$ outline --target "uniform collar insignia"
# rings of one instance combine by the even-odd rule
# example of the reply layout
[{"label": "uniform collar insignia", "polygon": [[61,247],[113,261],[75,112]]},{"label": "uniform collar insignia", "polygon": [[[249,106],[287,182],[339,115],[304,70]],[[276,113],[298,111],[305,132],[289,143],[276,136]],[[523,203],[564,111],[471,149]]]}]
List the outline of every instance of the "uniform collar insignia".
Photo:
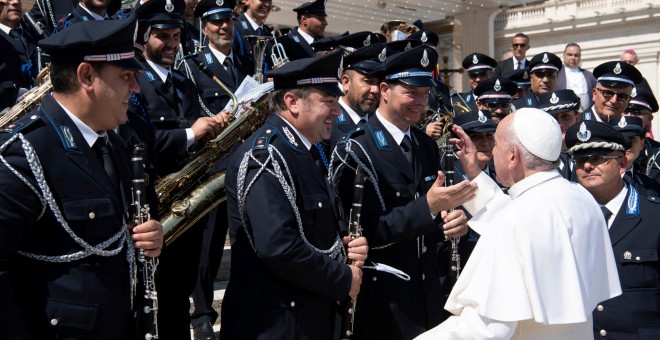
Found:
[{"label": "uniform collar insignia", "polygon": [[246,29],[246,31],[249,27],[247,22],[245,21],[241,21],[241,23],[243,27],[243,29]]},{"label": "uniform collar insignia", "polygon": [[87,16],[83,15],[82,17],[81,15],[81,19],[84,21],[89,21],[89,18]]},{"label": "uniform collar insignia", "polygon": [[428,59],[428,55],[427,50],[424,50],[422,59],[420,61],[421,66],[423,67],[427,67],[429,64],[430,60]]},{"label": "uniform collar insignia", "polygon": [[426,43],[428,39],[426,33],[427,32],[423,32],[420,40],[425,43]]},{"label": "uniform collar insignia", "polygon": [[559,101],[559,99],[554,92],[553,92],[550,100],[548,101],[553,104],[557,104]]},{"label": "uniform collar insignia", "polygon": [[300,39],[295,35],[292,35],[293,39],[296,43],[300,43]]},{"label": "uniform collar insignia", "polygon": [[70,128],[67,126],[61,126],[61,128],[67,148],[72,149],[76,149],[77,147],[76,143]]},{"label": "uniform collar insignia", "polygon": [[366,39],[363,42],[363,46],[369,46],[371,43],[371,35],[368,35]]},{"label": "uniform collar insignia", "polygon": [[384,62],[386,59],[386,54],[387,52],[385,47],[378,56],[378,60],[382,62]]},{"label": "uniform collar insignia", "polygon": [[494,90],[499,92],[501,89],[501,85],[499,81],[500,80],[496,80],[494,87]]},{"label": "uniform collar insignia", "polygon": [[640,214],[639,204],[640,202],[640,198],[636,190],[633,185],[628,185],[630,192],[627,203],[626,208],[626,216],[636,216]]},{"label": "uniform collar insignia", "polygon": [[383,148],[388,146],[388,144],[384,134],[382,130],[379,130],[374,132],[376,140],[376,142],[379,148]]},{"label": "uniform collar insignia", "polygon": [[174,6],[172,2],[172,0],[167,0],[166,3],[165,10],[169,13],[170,13],[174,10]]},{"label": "uniform collar insignia", "polygon": [[474,63],[475,65],[479,63],[479,61],[476,55],[477,54],[473,55],[472,61],[473,65]]},{"label": "uniform collar insignia", "polygon": [[478,121],[483,124],[484,123],[487,121],[487,118],[479,109],[478,114]]},{"label": "uniform collar insignia", "polygon": [[614,73],[618,75],[619,74],[623,71],[622,70],[620,66],[620,62],[619,64],[618,62],[613,70]]},{"label": "uniform collar insignia", "polygon": [[627,122],[624,115],[620,119],[619,123],[616,125],[620,128],[625,128],[627,126]]},{"label": "uniform collar insignia", "polygon": [[635,98],[637,96],[637,92],[636,87],[633,87],[632,94],[631,92],[631,97]]},{"label": "uniform collar insignia", "polygon": [[282,129],[286,137],[290,144],[292,144],[297,147],[298,147],[298,144],[295,138],[289,129],[286,126]]},{"label": "uniform collar insignia", "polygon": [[341,124],[346,122],[347,121],[346,117],[343,112],[337,117],[336,121]]},{"label": "uniform collar insignia", "polygon": [[212,53],[208,52],[204,54],[206,61],[207,65],[209,65],[213,64],[213,58]]},{"label": "uniform collar insignia", "polygon": [[146,70],[145,69],[144,74],[148,81],[154,81],[155,79],[154,75],[148,70]]},{"label": "uniform collar insignia", "polygon": [[549,57],[548,59],[547,53],[544,53],[544,55],[542,59],[543,64],[544,63],[548,63],[549,61]]},{"label": "uniform collar insignia", "polygon": [[411,43],[409,41],[408,44],[405,46],[404,51],[410,51],[408,50],[412,49]]},{"label": "uniform collar insignia", "polygon": [[529,75],[527,71],[525,70],[523,74],[523,79],[525,79],[525,80],[529,78]]},{"label": "uniform collar insignia", "polygon": [[579,130],[577,134],[577,139],[581,141],[582,142],[586,142],[590,139],[591,135],[591,131],[588,130],[586,125],[583,121],[580,126]]}]

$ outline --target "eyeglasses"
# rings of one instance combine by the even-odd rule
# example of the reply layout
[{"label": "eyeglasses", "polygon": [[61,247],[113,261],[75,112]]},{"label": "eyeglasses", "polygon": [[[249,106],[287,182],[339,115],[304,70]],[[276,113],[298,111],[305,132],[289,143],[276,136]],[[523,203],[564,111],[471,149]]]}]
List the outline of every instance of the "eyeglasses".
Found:
[{"label": "eyeglasses", "polygon": [[630,109],[630,108],[625,110],[625,113],[628,114],[636,116],[638,116],[652,113],[649,111],[651,110],[641,109]]},{"label": "eyeglasses", "polygon": [[527,44],[512,44],[512,46],[514,49],[527,47],[529,45]]},{"label": "eyeglasses", "polygon": [[509,103],[486,103],[485,105],[487,106],[489,110],[498,110],[496,109],[508,110],[511,108],[511,104]]},{"label": "eyeglasses", "polygon": [[536,70],[531,73],[534,75],[534,76],[541,79],[546,77],[550,78],[555,76],[557,73],[557,71],[551,70],[553,71],[548,70],[542,71],[544,70]]},{"label": "eyeglasses", "polygon": [[600,92],[606,101],[609,101],[615,94],[617,97],[617,101],[622,102],[624,102],[630,99],[630,95],[625,93],[620,93],[608,90],[598,88],[594,88]]},{"label": "eyeglasses", "polygon": [[598,166],[602,164],[606,163],[613,159],[617,159],[623,157],[620,155],[600,155],[598,156],[578,157],[574,157],[573,161],[577,167],[583,167],[587,162],[593,166]]}]

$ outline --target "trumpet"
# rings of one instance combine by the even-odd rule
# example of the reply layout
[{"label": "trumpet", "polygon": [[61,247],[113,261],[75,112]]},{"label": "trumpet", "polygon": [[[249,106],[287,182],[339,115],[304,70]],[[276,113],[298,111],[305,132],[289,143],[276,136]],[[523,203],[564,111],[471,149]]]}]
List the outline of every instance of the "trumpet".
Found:
[{"label": "trumpet", "polygon": [[277,68],[289,62],[288,57],[282,44],[278,42],[274,30],[272,33],[274,43],[271,49],[271,59],[273,63],[273,68]]},{"label": "trumpet", "polygon": [[450,88],[450,96],[456,95],[460,100],[460,102],[452,102],[452,105],[455,115],[466,113],[471,111],[468,104],[467,103],[461,95],[452,88],[451,90]]},{"label": "trumpet", "polygon": [[251,44],[252,48],[252,53],[255,71],[254,78],[260,84],[264,82],[263,65],[263,61],[266,47],[269,41],[275,37],[270,37],[253,35],[243,36]]}]

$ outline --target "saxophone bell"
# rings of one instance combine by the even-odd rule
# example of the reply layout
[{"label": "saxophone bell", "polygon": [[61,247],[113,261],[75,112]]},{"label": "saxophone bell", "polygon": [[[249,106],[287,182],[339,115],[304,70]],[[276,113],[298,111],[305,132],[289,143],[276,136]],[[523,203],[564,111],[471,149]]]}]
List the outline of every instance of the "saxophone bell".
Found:
[{"label": "saxophone bell", "polygon": [[271,39],[274,39],[274,37],[261,36],[253,35],[243,36],[251,44],[252,48],[252,53],[255,73],[254,74],[254,79],[260,84],[264,82],[263,63],[265,52],[267,45]]}]

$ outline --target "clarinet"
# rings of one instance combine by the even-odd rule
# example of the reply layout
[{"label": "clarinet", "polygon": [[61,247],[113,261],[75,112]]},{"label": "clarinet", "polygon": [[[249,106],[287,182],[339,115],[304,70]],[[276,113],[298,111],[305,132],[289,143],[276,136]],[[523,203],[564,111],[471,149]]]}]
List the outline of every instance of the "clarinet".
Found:
[{"label": "clarinet", "polygon": [[[363,200],[363,189],[365,181],[363,170],[358,165],[357,168],[354,181],[352,206],[350,212],[348,229],[349,235],[349,239],[352,240],[362,236],[362,229],[360,221],[361,208]],[[346,303],[343,318],[341,334],[341,340],[348,340],[353,333],[356,307],[356,300],[351,299]],[[348,259],[348,265],[354,265],[355,261]]]},{"label": "clarinet", "polygon": [[[158,324],[157,320],[158,304],[157,293],[155,285],[155,274],[158,263],[158,258],[146,257],[142,248],[137,251],[137,259],[140,264],[141,280],[144,289],[143,302],[142,308],[138,308],[138,327],[141,334],[145,340],[158,339]],[[132,198],[131,205],[131,218],[135,226],[146,222],[150,219],[149,209],[149,205],[146,201],[146,186],[144,160],[144,146],[140,143],[138,143],[131,148],[132,183],[131,194]]]},{"label": "clarinet", "polygon": [[[444,152],[445,176],[444,187],[454,185],[455,170],[454,169],[456,157],[454,151],[454,145],[446,141],[442,147]],[[458,280],[461,269],[461,261],[459,251],[459,245],[460,237],[456,238],[450,238],[445,235],[445,240],[449,240],[451,243],[450,274],[450,275],[454,282]],[[449,212],[453,211],[452,208]]]}]

